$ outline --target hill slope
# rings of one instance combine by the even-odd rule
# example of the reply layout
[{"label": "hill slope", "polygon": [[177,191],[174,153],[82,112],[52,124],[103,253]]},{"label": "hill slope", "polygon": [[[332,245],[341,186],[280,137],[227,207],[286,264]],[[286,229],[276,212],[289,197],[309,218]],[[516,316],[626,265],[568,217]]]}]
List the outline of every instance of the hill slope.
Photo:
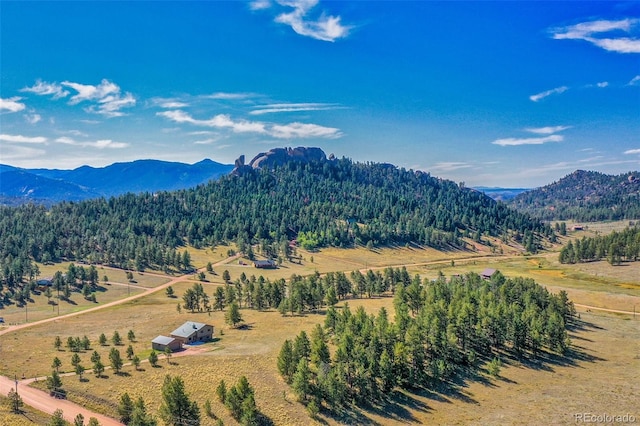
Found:
[{"label": "hill slope", "polygon": [[640,181],[638,172],[630,172],[618,175],[609,175],[597,172],[578,170],[549,185],[520,194],[507,203],[513,208],[545,220],[566,220],[587,221],[633,219],[640,219]]},{"label": "hill slope", "polygon": [[139,160],[131,162],[116,163],[102,168],[83,166],[73,170],[41,169],[21,169],[4,165],[0,167],[0,202],[7,204],[21,204],[27,202],[32,202],[49,205],[61,201],[77,201],[91,198],[115,196],[129,192],[152,192],[190,188],[216,178],[231,171],[234,166],[218,163],[207,159],[191,165],[182,163],[153,160]]},{"label": "hill slope", "polygon": [[292,161],[279,166],[247,170],[240,175],[229,175],[192,189],[154,194],[126,195],[108,200],[100,199],[54,205],[50,210],[34,206],[0,209],[0,258],[30,257],[39,260],[83,259],[92,262],[123,266],[160,267],[177,262],[175,248],[187,243],[199,247],[234,241],[243,250],[249,250],[249,244],[257,244],[264,256],[287,256],[292,238],[306,248],[322,246],[351,246],[355,244],[383,245],[413,243],[449,249],[463,246],[462,236],[478,239],[483,235],[524,237],[532,248],[533,234],[551,236],[550,228],[474,190],[461,188],[453,182],[434,178],[425,173],[407,171],[388,164],[355,163],[347,159],[306,162]]}]

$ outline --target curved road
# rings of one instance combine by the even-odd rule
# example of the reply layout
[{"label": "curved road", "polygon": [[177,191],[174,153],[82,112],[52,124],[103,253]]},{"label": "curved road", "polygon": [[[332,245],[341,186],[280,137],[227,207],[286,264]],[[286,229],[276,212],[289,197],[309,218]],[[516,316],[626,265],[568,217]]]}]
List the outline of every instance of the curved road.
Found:
[{"label": "curved road", "polygon": [[[102,426],[119,426],[123,424],[117,420],[89,410],[68,400],[55,398],[42,391],[27,385],[36,379],[17,380],[18,392],[24,404],[49,414],[53,414],[57,408],[63,410],[64,418],[72,424],[77,414],[83,414],[86,423],[91,416],[96,418]],[[95,311],[128,302],[164,289],[181,281],[189,279],[193,274],[187,274],[172,279],[168,282],[155,287],[146,289],[141,293],[91,308],[84,310],[42,320],[8,327],[0,331],[0,336],[14,331],[38,325]],[[0,376],[0,394],[7,395],[11,389],[16,389],[16,381],[4,376]],[[220,266],[240,257],[239,253],[214,264],[213,266]],[[182,356],[192,354],[185,352],[173,356]]]}]

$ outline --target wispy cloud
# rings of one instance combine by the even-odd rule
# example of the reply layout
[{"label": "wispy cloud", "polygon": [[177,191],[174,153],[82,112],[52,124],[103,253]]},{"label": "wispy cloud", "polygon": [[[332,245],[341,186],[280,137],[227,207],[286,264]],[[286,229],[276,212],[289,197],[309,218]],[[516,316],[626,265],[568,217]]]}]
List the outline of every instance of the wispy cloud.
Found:
[{"label": "wispy cloud", "polygon": [[632,149],[625,151],[624,150],[624,154],[631,155],[640,154],[640,148],[638,149]]},{"label": "wispy cloud", "polygon": [[103,149],[107,148],[112,149],[120,149],[128,147],[130,145],[127,143],[119,142],[115,142],[109,139],[93,141],[77,141],[71,138],[67,137],[60,137],[55,140],[56,142],[69,145],[81,147],[90,147],[99,149]]},{"label": "wispy cloud", "polygon": [[640,75],[636,75],[635,77],[631,79],[627,85],[630,86],[640,85]]},{"label": "wispy cloud", "polygon": [[218,141],[220,139],[218,138],[206,138],[208,139],[198,140],[193,142],[194,144],[199,145],[209,145],[214,143]]},{"label": "wispy cloud", "polygon": [[0,111],[5,110],[11,112],[18,112],[23,110],[27,107],[24,103],[18,102],[23,98],[19,97],[14,97],[5,99],[0,97]]},{"label": "wispy cloud", "polygon": [[47,138],[42,136],[32,137],[20,135],[0,134],[0,141],[8,142],[13,143],[21,143],[38,144],[42,144],[47,142]]},{"label": "wispy cloud", "polygon": [[510,138],[498,139],[492,142],[492,144],[503,146],[535,145],[539,145],[551,142],[562,142],[564,139],[562,135],[550,135],[550,136],[538,138]]},{"label": "wispy cloud", "polygon": [[325,138],[337,138],[343,136],[339,129],[321,126],[316,124],[294,123],[283,125],[240,119],[232,119],[230,115],[224,114],[219,114],[209,119],[205,120],[196,119],[184,111],[178,110],[158,112],[157,115],[164,117],[178,123],[187,123],[200,126],[222,129],[228,129],[236,133],[252,133],[266,135],[281,139],[318,137]]},{"label": "wispy cloud", "polygon": [[249,6],[251,10],[262,10],[270,8],[272,5],[271,1],[267,0],[255,0],[251,2],[250,2]]},{"label": "wispy cloud", "polygon": [[531,128],[525,128],[524,130],[531,133],[538,134],[551,134],[566,130],[571,128],[573,126],[545,126],[547,127]]},{"label": "wispy cloud", "polygon": [[295,122],[284,125],[273,125],[269,132],[272,137],[284,139],[301,138],[310,138],[314,137],[319,138],[324,138],[335,139],[342,136],[340,130],[336,128],[326,127],[314,124],[308,124]]},{"label": "wispy cloud", "polygon": [[471,164],[462,162],[440,162],[430,167],[430,170],[441,172],[448,172],[466,168],[471,168],[472,166]]},{"label": "wispy cloud", "polygon": [[60,84],[54,82],[54,83],[45,82],[39,79],[38,79],[34,85],[30,87],[26,87],[20,90],[23,92],[28,92],[43,96],[46,95],[52,95],[52,99],[57,99],[65,97],[69,95],[69,91],[65,90]]},{"label": "wispy cloud", "polygon": [[217,92],[212,94],[202,96],[205,98],[211,99],[226,100],[238,100],[250,98],[256,95],[252,93],[235,93],[221,92]]},{"label": "wispy cloud", "polygon": [[31,113],[29,114],[25,114],[24,117],[25,121],[30,124],[35,124],[41,121],[41,117],[39,114],[35,113]]},{"label": "wispy cloud", "polygon": [[547,97],[555,94],[559,94],[563,93],[569,89],[567,86],[561,86],[556,88],[544,91],[534,95],[530,95],[529,99],[534,102],[537,102]]},{"label": "wispy cloud", "polygon": [[270,104],[259,106],[250,112],[251,115],[259,115],[271,113],[290,112],[313,111],[318,111],[340,109],[345,108],[337,104],[325,103],[280,103],[276,104]]},{"label": "wispy cloud", "polygon": [[314,20],[308,17],[309,12],[318,4],[318,0],[278,0],[278,3],[284,6],[292,7],[293,11],[286,13],[282,13],[275,18],[275,22],[289,25],[298,34],[319,40],[332,42],[337,39],[347,37],[352,26],[341,25],[341,16],[329,16],[322,13],[318,19]]},{"label": "wispy cloud", "polygon": [[271,9],[276,4],[280,6],[294,9],[291,11],[278,14],[274,20],[277,23],[288,25],[298,34],[319,40],[333,42],[338,39],[347,37],[353,26],[341,24],[342,18],[339,16],[332,16],[320,11],[320,15],[316,17],[312,17],[312,11],[318,4],[320,0],[277,0],[273,2],[269,0],[255,0],[249,3],[249,8],[254,11]]},{"label": "wispy cloud", "polygon": [[66,81],[61,83],[63,86],[68,87],[78,92],[70,98],[69,103],[73,105],[86,101],[97,103],[84,109],[88,112],[95,113],[103,115],[107,117],[116,117],[124,115],[121,109],[134,106],[136,103],[135,97],[129,92],[121,93],[120,87],[116,84],[104,78],[99,85],[95,86]]},{"label": "wispy cloud", "polygon": [[47,152],[43,149],[18,145],[3,145],[2,150],[0,161],[5,162],[19,160],[29,160],[43,156]]},{"label": "wispy cloud", "polygon": [[569,26],[559,27],[551,29],[552,37],[556,39],[583,40],[591,43],[596,46],[609,51],[620,53],[640,53],[640,39],[621,35],[616,36],[611,33],[630,33],[632,29],[640,20],[635,18],[629,18],[618,20],[600,20],[585,22]]}]

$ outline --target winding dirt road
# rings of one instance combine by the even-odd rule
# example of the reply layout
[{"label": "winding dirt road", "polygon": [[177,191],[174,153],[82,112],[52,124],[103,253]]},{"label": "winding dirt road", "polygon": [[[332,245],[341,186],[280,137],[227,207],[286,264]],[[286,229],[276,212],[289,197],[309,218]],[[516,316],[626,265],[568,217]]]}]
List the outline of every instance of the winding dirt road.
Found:
[{"label": "winding dirt road", "polygon": [[[72,423],[78,414],[82,414],[86,423],[92,417],[96,418],[102,426],[114,426],[123,424],[117,420],[89,410],[79,405],[67,400],[52,397],[47,393],[27,385],[37,379],[31,378],[17,381],[4,376],[0,376],[0,394],[7,395],[11,389],[18,388],[18,392],[24,404],[46,413],[53,414],[57,409],[61,409],[66,420]],[[25,323],[8,327],[0,331],[0,336],[18,330],[92,312],[131,301],[162,290],[181,281],[189,280],[193,274],[187,274],[174,278],[167,282],[156,287],[146,289],[141,293],[91,308],[84,310],[29,323]],[[214,264],[214,267],[223,265],[238,258],[239,253]],[[185,356],[200,352],[197,350],[191,351],[187,350],[173,355],[174,356]]]}]

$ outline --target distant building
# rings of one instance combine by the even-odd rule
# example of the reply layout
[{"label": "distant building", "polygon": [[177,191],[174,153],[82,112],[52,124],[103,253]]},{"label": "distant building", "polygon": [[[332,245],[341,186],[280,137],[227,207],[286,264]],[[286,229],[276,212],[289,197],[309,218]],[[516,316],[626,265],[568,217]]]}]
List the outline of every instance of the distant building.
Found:
[{"label": "distant building", "polygon": [[152,349],[158,351],[164,352],[168,346],[172,352],[179,351],[182,347],[182,342],[174,337],[163,336],[161,335],[156,337],[156,338],[152,340]]},{"label": "distant building", "polygon": [[270,260],[260,260],[254,261],[254,266],[255,268],[268,269],[275,269],[277,266],[275,262],[273,260],[269,259]]},{"label": "distant building", "polygon": [[480,276],[484,279],[490,279],[496,271],[496,269],[490,268],[485,268],[480,274]]},{"label": "distant building", "polygon": [[181,344],[190,344],[196,342],[204,342],[212,339],[214,330],[213,326],[207,324],[189,321],[188,321],[170,333],[170,336],[181,342]]},{"label": "distant building", "polygon": [[575,225],[572,227],[573,231],[580,231],[584,230],[584,227],[581,225]]},{"label": "distant building", "polygon": [[51,277],[44,277],[46,278],[41,278],[36,281],[36,283],[38,290],[42,291],[46,290],[47,287],[49,287],[53,286],[53,278]]}]

